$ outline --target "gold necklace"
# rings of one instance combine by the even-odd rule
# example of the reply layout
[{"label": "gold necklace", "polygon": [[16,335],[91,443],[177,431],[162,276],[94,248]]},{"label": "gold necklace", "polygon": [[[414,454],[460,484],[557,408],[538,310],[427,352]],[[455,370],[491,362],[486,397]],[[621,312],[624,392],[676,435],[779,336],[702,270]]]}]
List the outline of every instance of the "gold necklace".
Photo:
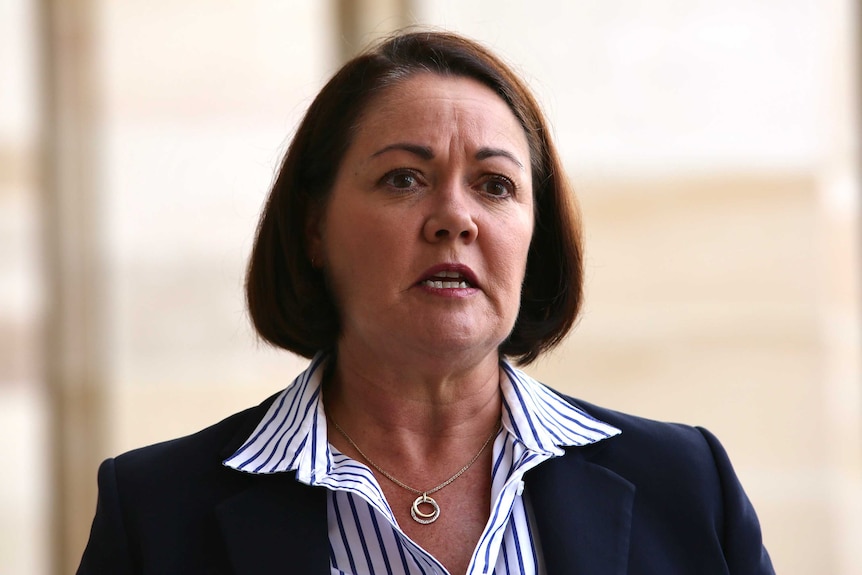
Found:
[{"label": "gold necklace", "polygon": [[[418,495],[411,507],[411,516],[419,524],[430,524],[437,520],[440,514],[439,504],[429,495],[443,489],[463,474],[477,460],[500,429],[500,424],[485,441],[479,451],[468,463],[447,480],[431,489],[423,491],[410,487],[397,479],[381,468],[367,456],[338,424],[331,416],[329,420],[339,432],[358,453],[376,470],[397,485],[413,493]],[[430,505],[432,509],[428,512],[423,512],[419,506],[424,504]]]}]

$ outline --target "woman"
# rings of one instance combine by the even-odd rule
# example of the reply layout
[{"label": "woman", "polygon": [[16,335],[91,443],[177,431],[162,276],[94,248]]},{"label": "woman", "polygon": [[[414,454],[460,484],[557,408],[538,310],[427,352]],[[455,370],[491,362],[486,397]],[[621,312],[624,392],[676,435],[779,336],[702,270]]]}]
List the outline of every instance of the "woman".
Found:
[{"label": "woman", "polygon": [[756,517],[719,442],[705,430],[641,420],[560,395],[513,368],[509,362],[529,363],[561,340],[574,323],[581,301],[581,243],[573,197],[539,108],[521,81],[491,53],[473,42],[445,32],[400,33],[345,65],[313,101],[288,151],[261,218],[247,277],[247,300],[255,327],[267,342],[313,359],[308,369],[279,395],[192,436],[137,450],[105,462],[99,470],[100,502],[79,573],[417,573],[750,574],[773,573]]}]

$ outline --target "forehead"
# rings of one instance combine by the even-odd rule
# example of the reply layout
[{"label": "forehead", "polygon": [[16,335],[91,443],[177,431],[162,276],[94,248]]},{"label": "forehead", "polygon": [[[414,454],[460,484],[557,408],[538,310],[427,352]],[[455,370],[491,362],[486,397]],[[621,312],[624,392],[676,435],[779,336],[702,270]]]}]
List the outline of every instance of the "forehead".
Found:
[{"label": "forehead", "polygon": [[480,137],[503,137],[510,140],[513,145],[527,147],[527,138],[522,126],[506,102],[490,88],[472,78],[457,76],[444,76],[429,72],[415,74],[384,89],[370,100],[356,127],[355,134],[359,139],[383,139],[405,135],[420,137],[447,131],[454,127]]}]

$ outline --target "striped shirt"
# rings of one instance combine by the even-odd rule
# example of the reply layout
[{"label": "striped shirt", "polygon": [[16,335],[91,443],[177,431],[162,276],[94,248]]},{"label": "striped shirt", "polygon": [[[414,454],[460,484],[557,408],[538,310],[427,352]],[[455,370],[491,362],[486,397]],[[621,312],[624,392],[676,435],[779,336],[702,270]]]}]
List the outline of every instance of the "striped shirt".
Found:
[{"label": "striped shirt", "polygon": [[[251,473],[274,473],[295,471],[297,482],[328,488],[328,517],[331,573],[350,575],[380,574],[395,575],[445,575],[447,571],[440,562],[414,542],[401,531],[376,479],[368,467],[341,453],[328,443],[326,422],[321,390],[327,356],[318,354],[307,368],[279,395],[244,445],[223,463],[230,468]],[[563,447],[587,445],[619,434],[620,430],[591,417],[524,373],[501,360],[500,382],[502,397],[501,428],[493,442],[491,509],[490,516],[473,554],[467,574],[544,574],[540,543],[531,514],[528,492],[524,492],[523,474],[546,460],[563,455]]]}]

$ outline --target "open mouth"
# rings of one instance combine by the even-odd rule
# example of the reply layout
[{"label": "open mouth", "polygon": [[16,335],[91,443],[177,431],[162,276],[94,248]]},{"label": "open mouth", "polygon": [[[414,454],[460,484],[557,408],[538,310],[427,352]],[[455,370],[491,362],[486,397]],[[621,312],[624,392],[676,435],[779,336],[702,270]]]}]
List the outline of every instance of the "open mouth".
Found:
[{"label": "open mouth", "polygon": [[440,271],[420,282],[420,285],[438,289],[445,289],[468,288],[473,286],[463,274],[453,271]]}]

